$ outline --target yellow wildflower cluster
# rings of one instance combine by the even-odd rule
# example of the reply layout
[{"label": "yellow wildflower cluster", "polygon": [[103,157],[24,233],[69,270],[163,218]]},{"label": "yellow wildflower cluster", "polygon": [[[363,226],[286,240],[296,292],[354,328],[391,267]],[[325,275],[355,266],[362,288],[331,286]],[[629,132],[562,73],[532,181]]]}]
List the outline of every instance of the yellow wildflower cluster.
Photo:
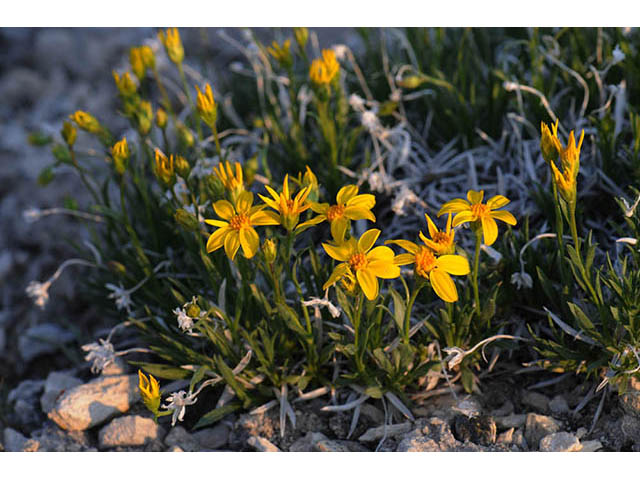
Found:
[{"label": "yellow wildflower cluster", "polygon": [[322,49],[322,57],[313,60],[309,71],[309,75],[312,82],[317,85],[325,85],[331,83],[338,73],[340,68],[340,66],[336,58],[335,52],[330,49]]},{"label": "yellow wildflower cluster", "polygon": [[166,185],[172,185],[175,181],[174,158],[173,154],[168,157],[157,148],[155,151],[155,164],[154,173],[158,179],[162,181]]},{"label": "yellow wildflower cluster", "polygon": [[152,48],[145,45],[140,47],[133,47],[130,49],[129,56],[130,65],[133,72],[140,81],[145,77],[146,69],[148,68],[155,69],[155,57]]},{"label": "yellow wildflower cluster", "polygon": [[205,92],[203,93],[198,86],[196,86],[197,92],[197,110],[199,115],[208,126],[213,129],[217,119],[217,107],[215,102],[210,84],[205,84]]},{"label": "yellow wildflower cluster", "polygon": [[169,28],[164,31],[159,31],[158,37],[171,61],[176,64],[181,64],[184,58],[184,51],[180,37],[179,31],[175,28]]},{"label": "yellow wildflower cluster", "polygon": [[290,66],[292,62],[292,58],[290,50],[291,41],[292,40],[288,39],[281,45],[274,41],[273,41],[271,46],[267,47],[267,51],[284,67]]}]

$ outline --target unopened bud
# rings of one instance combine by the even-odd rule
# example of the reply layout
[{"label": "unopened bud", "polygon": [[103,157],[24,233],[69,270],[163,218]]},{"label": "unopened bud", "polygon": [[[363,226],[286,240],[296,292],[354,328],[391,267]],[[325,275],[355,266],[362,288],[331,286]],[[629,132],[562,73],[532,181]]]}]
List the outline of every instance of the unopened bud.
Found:
[{"label": "unopened bud", "polygon": [[186,230],[189,231],[197,231],[200,227],[198,219],[194,215],[183,209],[178,209],[174,215],[176,222]]}]

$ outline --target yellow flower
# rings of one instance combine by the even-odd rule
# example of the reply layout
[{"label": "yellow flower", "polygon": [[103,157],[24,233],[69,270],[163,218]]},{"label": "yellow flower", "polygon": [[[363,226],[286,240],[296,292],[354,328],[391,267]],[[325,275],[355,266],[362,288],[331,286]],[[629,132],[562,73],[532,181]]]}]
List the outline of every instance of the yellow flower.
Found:
[{"label": "yellow flower", "polygon": [[323,247],[329,256],[343,263],[337,265],[330,277],[322,288],[326,289],[345,277],[349,280],[349,275],[355,276],[356,281],[368,299],[373,300],[378,296],[379,286],[377,278],[390,279],[398,277],[401,269],[394,263],[394,253],[389,247],[381,246],[372,249],[381,231],[377,229],[370,229],[362,234],[357,242],[353,237],[347,241],[337,245],[322,243]]},{"label": "yellow flower", "polygon": [[253,196],[251,192],[243,191],[238,198],[235,206],[226,200],[219,200],[213,206],[216,213],[222,220],[205,220],[205,222],[218,228],[209,238],[207,244],[207,252],[212,252],[224,246],[225,254],[233,261],[240,246],[246,258],[253,258],[260,246],[259,236],[253,226],[278,225],[279,221],[276,213],[262,211],[264,205],[253,206]]},{"label": "yellow flower", "polygon": [[293,30],[294,36],[298,45],[301,50],[304,50],[305,47],[308,39],[308,29],[304,27],[294,27]]},{"label": "yellow flower", "polygon": [[167,54],[172,62],[176,64],[182,63],[184,56],[184,51],[177,28],[169,28],[164,31],[158,31],[158,38],[165,48]]},{"label": "yellow flower", "polygon": [[310,67],[309,75],[312,82],[318,85],[329,84],[338,73],[339,72],[340,66],[336,58],[334,50],[329,49],[324,49],[322,52],[322,58],[314,59]]},{"label": "yellow flower", "polygon": [[562,148],[561,143],[557,136],[558,120],[556,120],[556,123],[551,125],[551,131],[548,126],[548,125],[541,121],[541,139],[540,146],[543,157],[546,162],[550,164],[556,161]]},{"label": "yellow flower", "polygon": [[439,211],[438,216],[447,213],[456,213],[452,225],[454,227],[467,222],[473,222],[473,226],[476,231],[482,230],[484,243],[489,246],[493,244],[497,238],[498,230],[495,220],[500,220],[510,225],[516,225],[517,222],[514,216],[508,211],[501,211],[495,210],[508,204],[510,201],[505,196],[497,195],[489,199],[486,204],[482,203],[484,191],[477,192],[470,189],[467,194],[468,201],[463,199],[455,199],[445,203]]},{"label": "yellow flower", "polygon": [[154,116],[151,103],[148,101],[140,101],[135,112],[135,118],[137,122],[138,129],[141,134],[144,135],[148,134],[152,126]]},{"label": "yellow flower", "polygon": [[584,137],[584,131],[583,129],[577,147],[575,142],[574,131],[570,132],[569,140],[566,148],[560,146],[560,161],[562,168],[562,172],[559,171],[554,162],[551,162],[552,173],[560,194],[568,204],[574,203],[577,197],[577,178],[579,170],[579,157],[582,144]]},{"label": "yellow flower", "polygon": [[337,243],[341,243],[344,239],[347,230],[350,224],[350,220],[366,219],[375,222],[375,217],[371,210],[375,205],[375,197],[371,194],[362,194],[358,195],[358,187],[354,185],[348,185],[341,188],[338,193],[336,198],[337,204],[331,206],[327,203],[311,203],[311,209],[319,215],[299,225],[300,229],[319,224],[323,221],[329,221],[331,225],[331,232],[334,239]]},{"label": "yellow flower", "polygon": [[205,94],[202,93],[198,86],[196,86],[197,92],[197,111],[202,119],[209,127],[213,129],[217,118],[217,108],[212,91],[211,86],[207,83],[205,86]]},{"label": "yellow flower", "polygon": [[269,265],[275,262],[277,255],[277,245],[273,239],[265,239],[263,243],[262,249],[265,259],[265,260]]},{"label": "yellow flower", "polygon": [[385,242],[396,244],[405,249],[408,253],[397,255],[395,261],[396,265],[403,265],[414,264],[414,270],[415,274],[424,278],[428,278],[431,285],[436,294],[442,299],[447,302],[454,302],[458,300],[458,295],[455,284],[450,275],[466,275],[471,271],[467,259],[459,255],[455,255],[447,254],[439,256],[427,245],[424,237],[421,233],[421,238],[425,244],[424,246],[405,240],[392,240]]},{"label": "yellow flower", "polygon": [[220,162],[217,167],[213,167],[214,174],[216,175],[223,185],[226,190],[230,192],[231,199],[235,201],[239,194],[244,191],[243,173],[242,168],[239,162],[235,162],[235,174],[229,162]]},{"label": "yellow flower", "polygon": [[283,66],[291,65],[292,59],[290,49],[291,40],[287,39],[281,46],[274,40],[271,46],[267,48],[268,52]]},{"label": "yellow flower", "polygon": [[68,121],[64,121],[63,126],[61,130],[61,134],[66,144],[71,148],[75,143],[77,136],[77,131],[75,127]]},{"label": "yellow flower", "polygon": [[309,195],[308,197],[309,201],[314,202],[318,200],[319,189],[318,180],[315,174],[311,170],[308,166],[305,166],[305,173],[298,172],[297,182],[300,186],[305,187],[309,187]]},{"label": "yellow flower", "polygon": [[433,250],[435,254],[439,255],[452,254],[455,252],[455,246],[454,242],[455,236],[455,230],[452,230],[452,215],[450,214],[447,221],[446,231],[440,231],[433,222],[429,216],[425,213],[425,217],[427,221],[429,233],[431,239],[427,239],[421,231],[419,234],[420,239],[424,242],[426,246]]},{"label": "yellow flower", "polygon": [[259,196],[267,205],[275,210],[279,213],[279,223],[290,232],[296,227],[298,222],[300,213],[306,211],[311,205],[306,201],[310,191],[309,187],[302,188],[292,200],[288,182],[288,175],[286,175],[283,184],[283,191],[279,194],[268,185],[264,185],[272,198],[269,198],[259,194]]},{"label": "yellow flower", "polygon": [[177,154],[174,159],[174,168],[177,174],[181,177],[186,180],[188,178],[191,168],[189,162],[183,157]]},{"label": "yellow flower", "polygon": [[121,77],[116,71],[112,72],[117,88],[121,95],[127,97],[132,95],[137,91],[137,86],[129,74],[129,72],[125,72]]},{"label": "yellow flower", "polygon": [[166,127],[167,123],[167,114],[165,110],[161,108],[158,108],[156,112],[156,116],[155,118],[156,124],[159,128],[163,129]]},{"label": "yellow flower", "polygon": [[126,169],[127,161],[130,156],[130,151],[127,142],[126,137],[122,137],[124,138],[112,146],[111,150],[111,154],[114,161],[115,168],[118,173],[122,175]]},{"label": "yellow flower", "polygon": [[144,46],[139,47],[140,53],[141,58],[145,68],[149,68],[154,69],[155,67],[155,55],[151,47],[147,45],[142,45]]},{"label": "yellow flower", "polygon": [[139,390],[143,401],[148,410],[157,416],[161,400],[161,396],[158,381],[150,374],[148,378],[146,376],[141,370],[138,371],[139,377]]},{"label": "yellow flower", "polygon": [[167,185],[171,185],[175,179],[174,164],[174,158],[172,154],[168,159],[159,149],[155,149],[155,167],[154,172],[157,177],[158,178]]},{"label": "yellow flower", "polygon": [[79,128],[94,134],[102,133],[102,127],[98,121],[94,116],[89,113],[82,111],[76,111],[74,114],[70,115],[70,119],[71,119],[77,124]]},{"label": "yellow flower", "polygon": [[146,69],[142,55],[141,48],[139,47],[131,47],[129,53],[129,60],[131,68],[133,72],[140,81],[144,78]]}]

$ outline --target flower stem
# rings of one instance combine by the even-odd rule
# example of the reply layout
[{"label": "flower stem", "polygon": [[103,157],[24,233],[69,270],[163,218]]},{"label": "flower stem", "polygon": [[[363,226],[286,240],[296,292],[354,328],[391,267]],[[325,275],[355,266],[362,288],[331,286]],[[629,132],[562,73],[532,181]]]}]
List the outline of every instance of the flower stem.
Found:
[{"label": "flower stem", "polygon": [[413,307],[418,294],[424,285],[426,283],[418,277],[414,285],[414,289],[410,296],[409,301],[407,305],[405,313],[403,333],[404,335],[404,341],[405,345],[409,345],[410,335],[410,320]]}]

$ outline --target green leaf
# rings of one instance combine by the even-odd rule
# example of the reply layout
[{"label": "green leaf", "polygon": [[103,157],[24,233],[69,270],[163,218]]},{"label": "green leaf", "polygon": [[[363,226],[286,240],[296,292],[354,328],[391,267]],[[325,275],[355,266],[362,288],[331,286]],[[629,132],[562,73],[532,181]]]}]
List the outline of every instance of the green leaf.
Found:
[{"label": "green leaf", "polygon": [[214,409],[203,415],[195,425],[193,429],[198,429],[215,423],[227,415],[239,410],[243,407],[238,403],[232,402],[221,407]]},{"label": "green leaf", "polygon": [[185,379],[189,376],[191,372],[180,368],[164,364],[129,361],[130,364],[140,367],[144,372],[152,374],[154,376],[162,379],[171,380]]},{"label": "green leaf", "polygon": [[474,381],[474,374],[466,367],[461,368],[461,379],[462,385],[466,393],[472,393],[473,389]]},{"label": "green leaf", "polygon": [[399,332],[404,334],[404,322],[406,311],[406,305],[404,300],[400,294],[392,287],[388,290],[393,300],[394,308],[394,319],[396,323]]},{"label": "green leaf", "polygon": [[375,399],[379,399],[383,397],[384,393],[380,387],[378,386],[369,386],[371,387],[367,387],[364,391],[365,394]]}]

